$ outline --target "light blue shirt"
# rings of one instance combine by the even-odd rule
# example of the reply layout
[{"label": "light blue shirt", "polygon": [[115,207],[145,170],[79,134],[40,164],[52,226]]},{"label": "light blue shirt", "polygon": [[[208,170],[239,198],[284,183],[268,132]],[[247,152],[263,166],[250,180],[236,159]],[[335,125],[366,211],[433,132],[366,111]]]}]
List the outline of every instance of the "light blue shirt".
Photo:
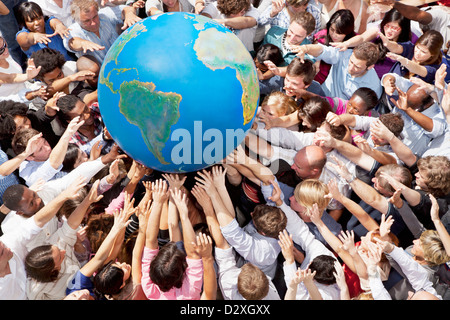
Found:
[{"label": "light blue shirt", "polygon": [[70,31],[70,36],[63,39],[65,48],[70,51],[75,53],[77,57],[83,56],[83,51],[73,51],[69,46],[69,41],[74,37],[76,37],[93,42],[97,44],[105,47],[105,49],[96,51],[89,53],[92,55],[101,63],[104,59],[109,49],[119,35],[117,30],[123,22],[121,18],[121,14],[123,6],[119,6],[115,7],[106,7],[99,10],[100,28],[99,27],[100,37],[99,37],[94,33],[83,29],[77,21],[69,27]]},{"label": "light blue shirt", "polygon": [[[403,142],[413,153],[420,157],[421,157],[428,148],[432,139],[439,137],[445,133],[447,126],[446,119],[442,109],[438,103],[435,103],[421,113],[427,116],[433,120],[433,127],[432,131],[427,131],[418,124],[408,115],[403,111],[394,106],[391,113],[400,113],[404,121],[404,127],[402,132]],[[393,75],[396,79],[396,86],[404,92],[407,92],[409,88],[413,83],[407,79],[393,73],[385,74],[382,79],[388,75]]]},{"label": "light blue shirt", "polygon": [[325,92],[326,96],[334,97],[338,97],[342,99],[349,100],[356,90],[362,87],[367,87],[375,91],[379,99],[382,93],[382,88],[379,77],[373,68],[367,71],[364,75],[357,77],[351,76],[348,72],[348,67],[350,58],[354,50],[350,49],[344,51],[340,51],[337,48],[326,46],[319,44],[323,47],[323,52],[315,58],[318,60],[322,60],[327,63],[332,65],[330,72],[324,83],[322,84],[322,88]]}]

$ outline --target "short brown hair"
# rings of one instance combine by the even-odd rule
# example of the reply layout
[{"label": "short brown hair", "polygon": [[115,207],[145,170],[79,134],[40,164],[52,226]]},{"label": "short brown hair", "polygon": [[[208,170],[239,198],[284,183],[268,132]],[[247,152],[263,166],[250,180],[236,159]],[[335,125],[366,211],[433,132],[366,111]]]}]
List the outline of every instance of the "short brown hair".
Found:
[{"label": "short brown hair", "polygon": [[27,146],[28,142],[31,138],[39,133],[40,132],[35,129],[31,128],[24,128],[26,129],[22,129],[15,134],[12,140],[12,148],[16,155],[18,155],[24,152]]},{"label": "short brown hair", "polygon": [[399,113],[385,113],[387,114],[382,114],[379,116],[379,120],[395,135],[393,136],[399,137],[404,127],[404,121],[402,117]]},{"label": "short brown hair", "polygon": [[266,275],[257,267],[250,263],[246,263],[245,265],[241,267],[241,271],[238,277],[237,285],[238,291],[246,300],[261,300],[266,297],[269,291],[269,281]]},{"label": "short brown hair", "polygon": [[229,16],[233,14],[237,14],[243,10],[246,11],[250,8],[251,2],[250,4],[250,0],[217,0],[217,8],[220,12],[226,16]]},{"label": "short brown hair", "polygon": [[376,172],[375,176],[378,180],[378,182],[382,188],[391,192],[395,192],[395,189],[391,186],[389,182],[381,177],[380,176],[381,173],[384,172],[389,175],[392,176],[407,187],[411,187],[412,180],[412,176],[410,171],[405,167],[398,164],[389,164],[381,166]]},{"label": "short brown hair", "polygon": [[353,49],[353,53],[357,59],[366,61],[366,67],[369,67],[373,65],[378,61],[379,57],[379,49],[377,45],[371,42],[365,42],[361,44],[360,44]]},{"label": "short brown hair", "polygon": [[253,224],[254,223],[257,230],[265,234],[265,236],[277,239],[280,232],[286,228],[287,222],[287,218],[283,211],[277,207],[271,206],[265,204],[261,204],[256,206],[252,213]]},{"label": "short brown hair", "polygon": [[418,160],[417,165],[418,169],[422,171],[424,180],[425,180],[427,185],[428,191],[436,197],[442,197],[446,195],[450,192],[450,160],[445,156],[428,156]]},{"label": "short brown hair", "polygon": [[291,21],[291,23],[296,23],[303,27],[307,33],[307,35],[309,35],[315,30],[316,22],[315,18],[314,17],[310,12],[304,11],[305,12],[300,12],[296,14],[294,18]]},{"label": "short brown hair", "polygon": [[303,83],[306,85],[310,85],[314,79],[314,78],[316,74],[316,70],[314,65],[312,61],[306,58],[303,62],[299,57],[295,57],[289,64],[286,69],[286,74],[293,77],[302,77]]},{"label": "short brown hair", "polygon": [[298,118],[301,122],[304,119],[308,121],[311,125],[311,131],[315,131],[326,119],[327,114],[332,111],[330,103],[324,98],[320,96],[314,96],[304,101],[299,107],[298,112]]}]

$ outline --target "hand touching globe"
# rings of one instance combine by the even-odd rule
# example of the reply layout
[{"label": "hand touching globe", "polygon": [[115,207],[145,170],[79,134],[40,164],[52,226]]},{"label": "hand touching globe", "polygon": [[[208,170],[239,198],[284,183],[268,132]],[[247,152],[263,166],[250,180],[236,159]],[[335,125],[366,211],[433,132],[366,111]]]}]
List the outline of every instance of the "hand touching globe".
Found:
[{"label": "hand touching globe", "polygon": [[257,74],[252,57],[238,38],[231,31],[210,19],[199,15],[178,12],[163,14],[146,18],[126,30],[115,42],[107,54],[101,68],[98,88],[99,106],[106,127],[115,141],[129,156],[148,167],[159,171],[176,173],[197,171],[221,161],[240,144],[251,127],[259,101],[259,86]]}]

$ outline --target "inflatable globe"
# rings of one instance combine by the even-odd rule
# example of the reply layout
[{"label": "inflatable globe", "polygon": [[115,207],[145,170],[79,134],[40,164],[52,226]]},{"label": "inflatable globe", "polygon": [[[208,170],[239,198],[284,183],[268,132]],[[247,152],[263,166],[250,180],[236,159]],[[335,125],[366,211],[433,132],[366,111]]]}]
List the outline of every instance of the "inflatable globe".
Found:
[{"label": "inflatable globe", "polygon": [[99,77],[98,92],[99,105],[104,123],[113,138],[122,150],[135,160],[153,169],[164,172],[177,173],[197,171],[221,161],[241,143],[250,128],[257,109],[259,97],[259,84],[256,70],[252,57],[235,34],[213,20],[199,15],[178,12],[161,14],[143,19],[121,34],[109,50],[102,65]]}]

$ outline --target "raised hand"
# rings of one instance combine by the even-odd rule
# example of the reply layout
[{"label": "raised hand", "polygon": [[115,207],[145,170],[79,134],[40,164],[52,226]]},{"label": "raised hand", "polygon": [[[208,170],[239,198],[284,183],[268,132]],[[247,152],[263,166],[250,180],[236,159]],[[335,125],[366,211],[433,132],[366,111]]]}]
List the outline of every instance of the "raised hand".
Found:
[{"label": "raised hand", "polygon": [[168,188],[167,184],[164,180],[160,179],[158,179],[152,183],[152,191],[153,201],[156,202],[162,203],[168,200],[168,194],[167,190]]},{"label": "raised hand", "polygon": [[28,81],[29,80],[34,79],[39,73],[41,69],[41,66],[37,67],[35,66],[34,61],[31,57],[29,60],[28,58],[26,73]]},{"label": "raised hand", "polygon": [[172,174],[174,173],[168,174],[166,173],[161,175],[168,181],[170,190],[171,189],[182,189],[180,188],[184,185],[185,179],[186,181],[187,176],[183,176],[181,179],[179,174]]},{"label": "raised hand", "polygon": [[211,199],[206,191],[200,186],[196,184],[192,189],[191,192],[205,213],[206,214],[214,211],[213,205]]},{"label": "raised hand", "polygon": [[214,166],[213,166],[211,171],[212,173],[212,177],[214,185],[217,188],[225,187],[226,177],[227,168],[224,169],[222,165],[216,165]]},{"label": "raised hand", "polygon": [[355,247],[354,238],[354,233],[352,229],[349,233],[348,229],[347,231],[342,231],[338,236],[338,237],[342,243],[342,245],[341,247],[351,255],[353,255],[357,254],[356,245]]},{"label": "raised hand", "polygon": [[210,236],[203,233],[200,233],[196,238],[196,242],[192,242],[195,251],[203,258],[210,257],[212,256],[212,249],[213,245],[212,244],[212,240]]},{"label": "raised hand", "polygon": [[284,230],[279,233],[279,240],[278,242],[281,248],[282,253],[284,258],[285,258],[287,264],[291,264],[295,262],[294,254],[293,250],[294,250],[293,240],[292,239],[292,235],[288,234],[287,230]]},{"label": "raised hand", "polygon": [[195,176],[195,179],[198,183],[198,185],[205,189],[208,192],[215,190],[214,183],[213,179],[210,172],[206,170],[202,170],[197,172],[197,176]]},{"label": "raised hand", "polygon": [[341,119],[338,115],[331,111],[327,113],[326,117],[326,121],[332,125],[337,126],[341,125],[342,123]]}]

